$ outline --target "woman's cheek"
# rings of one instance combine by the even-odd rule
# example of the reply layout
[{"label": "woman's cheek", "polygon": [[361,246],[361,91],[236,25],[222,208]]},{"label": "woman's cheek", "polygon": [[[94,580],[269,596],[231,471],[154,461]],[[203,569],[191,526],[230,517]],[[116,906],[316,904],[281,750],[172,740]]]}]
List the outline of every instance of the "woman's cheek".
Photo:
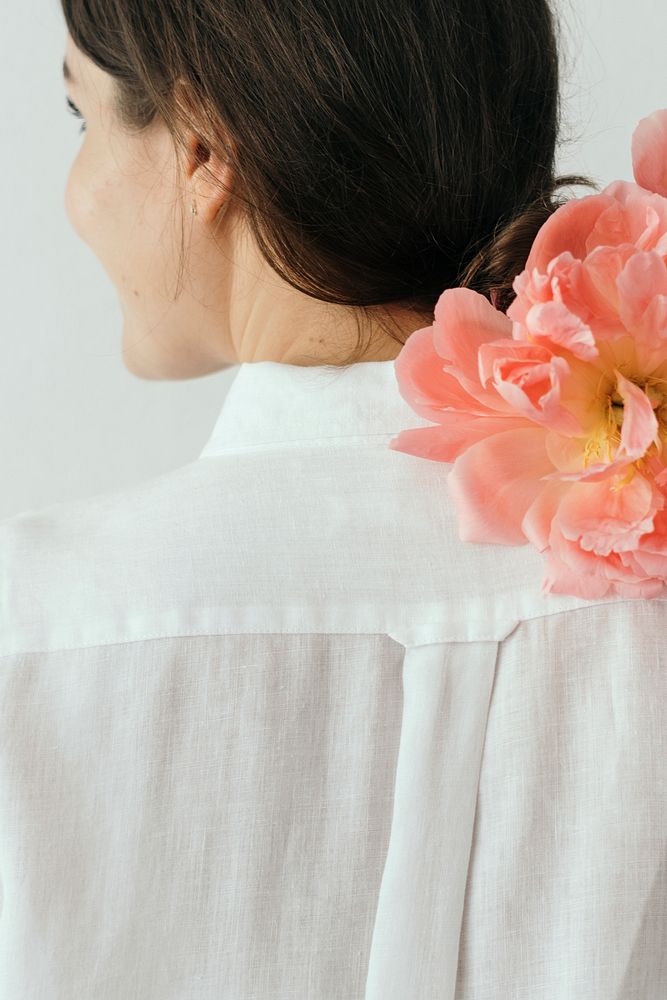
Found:
[{"label": "woman's cheek", "polygon": [[178,279],[171,246],[176,247],[174,195],[168,184],[169,163],[154,162],[160,150],[146,149],[146,142],[118,140],[108,144],[89,132],[70,169],[65,191],[65,209],[72,227],[100,261],[125,305],[133,306],[140,302],[145,309],[150,302],[150,287],[158,288],[159,307],[164,308],[164,296],[161,291],[166,280],[169,292]]},{"label": "woman's cheek", "polygon": [[94,221],[97,213],[94,204],[94,199],[89,181],[90,171],[87,170],[85,152],[81,150],[70,168],[65,188],[64,199],[64,205],[67,217],[73,229],[82,240],[92,246],[91,234],[94,227]]},{"label": "woman's cheek", "polygon": [[94,158],[87,155],[83,148],[71,167],[66,183],[64,197],[64,207],[70,224],[82,241],[86,243],[113,279],[117,278],[116,272],[123,258],[116,245],[119,241],[117,230],[122,221],[122,206],[118,206],[119,194],[119,179],[108,176],[97,166]]},{"label": "woman's cheek", "polygon": [[66,215],[70,224],[75,232],[82,238],[81,218],[79,213],[80,195],[79,179],[77,169],[77,161],[75,161],[70,169],[65,187],[64,196],[64,206]]}]

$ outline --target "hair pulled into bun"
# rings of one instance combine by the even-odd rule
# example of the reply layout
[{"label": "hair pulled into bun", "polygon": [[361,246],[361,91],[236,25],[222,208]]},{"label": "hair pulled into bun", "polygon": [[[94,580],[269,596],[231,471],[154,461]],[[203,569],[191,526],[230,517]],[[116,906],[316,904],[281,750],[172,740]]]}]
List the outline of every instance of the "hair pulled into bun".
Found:
[{"label": "hair pulled into bun", "polygon": [[505,313],[516,296],[513,286],[514,278],[523,271],[536,236],[552,214],[568,202],[568,198],[555,194],[564,186],[582,185],[596,187],[587,177],[579,175],[564,175],[555,178],[550,189],[534,199],[529,205],[506,224],[498,226],[491,240],[486,242],[465,267],[458,281],[458,287],[468,287],[487,297],[497,309]]}]

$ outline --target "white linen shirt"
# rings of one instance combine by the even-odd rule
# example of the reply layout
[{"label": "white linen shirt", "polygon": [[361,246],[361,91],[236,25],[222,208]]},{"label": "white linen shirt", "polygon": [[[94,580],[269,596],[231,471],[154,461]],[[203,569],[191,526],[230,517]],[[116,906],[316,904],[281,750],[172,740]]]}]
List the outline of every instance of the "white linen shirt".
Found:
[{"label": "white linen shirt", "polygon": [[241,363],[209,439],[195,462],[128,488],[23,513],[0,522],[0,1000],[590,1000],[665,1000],[667,994],[666,600],[584,599],[540,593],[544,558],[532,547],[463,543],[445,481],[452,465],[395,452],[388,441],[406,427],[430,426],[400,397],[393,361],[309,367],[267,362]]}]

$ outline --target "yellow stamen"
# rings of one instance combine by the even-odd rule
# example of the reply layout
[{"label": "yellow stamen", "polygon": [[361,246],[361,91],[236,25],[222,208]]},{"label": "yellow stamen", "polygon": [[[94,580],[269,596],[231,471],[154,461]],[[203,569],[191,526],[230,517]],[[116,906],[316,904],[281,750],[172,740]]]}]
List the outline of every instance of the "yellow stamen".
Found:
[{"label": "yellow stamen", "polygon": [[[583,448],[583,467],[585,471],[594,459],[601,460],[601,455],[605,450],[607,463],[613,461],[612,448],[620,445],[624,414],[624,400],[617,388],[611,386],[609,375],[602,371],[596,389],[596,397],[603,403],[604,417],[597,429],[586,441]],[[653,376],[633,376],[624,372],[625,377],[629,378],[645,392],[654,411],[659,424],[657,439],[650,444],[645,454],[661,454],[663,449],[663,438],[667,443],[667,378],[660,378]],[[641,470],[647,465],[643,457],[632,462],[628,472],[610,488],[616,492],[633,479],[636,472]],[[619,371],[631,367],[628,361],[616,366]],[[605,379],[609,387],[606,392],[601,392],[601,387]]]},{"label": "yellow stamen", "polygon": [[618,480],[610,487],[610,491],[615,492],[620,491],[623,487],[631,482],[637,470],[635,468],[633,463],[630,467],[626,475],[622,479]]}]

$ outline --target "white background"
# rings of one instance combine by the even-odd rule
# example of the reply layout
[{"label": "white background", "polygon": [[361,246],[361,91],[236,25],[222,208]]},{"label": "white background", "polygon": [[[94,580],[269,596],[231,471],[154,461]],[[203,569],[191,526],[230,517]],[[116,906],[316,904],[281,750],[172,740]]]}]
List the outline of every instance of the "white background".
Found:
[{"label": "white background", "polygon": [[[0,456],[2,463],[0,518],[60,501],[128,485],[191,461],[203,447],[237,367],[190,381],[159,382],[140,379],[126,371],[121,358],[121,312],[113,286],[92,252],[71,229],[64,210],[63,197],[68,170],[80,141],[79,123],[67,113],[61,69],[65,43],[65,26],[58,0],[24,0],[3,7],[0,36],[0,73],[4,97],[0,181],[4,197],[0,268],[2,295],[2,362],[0,366]],[[664,58],[667,16],[664,0],[556,0],[562,29],[561,84],[564,122],[557,171],[585,173],[603,185],[616,178],[632,179],[630,136],[639,119],[667,104],[667,82]]]}]

